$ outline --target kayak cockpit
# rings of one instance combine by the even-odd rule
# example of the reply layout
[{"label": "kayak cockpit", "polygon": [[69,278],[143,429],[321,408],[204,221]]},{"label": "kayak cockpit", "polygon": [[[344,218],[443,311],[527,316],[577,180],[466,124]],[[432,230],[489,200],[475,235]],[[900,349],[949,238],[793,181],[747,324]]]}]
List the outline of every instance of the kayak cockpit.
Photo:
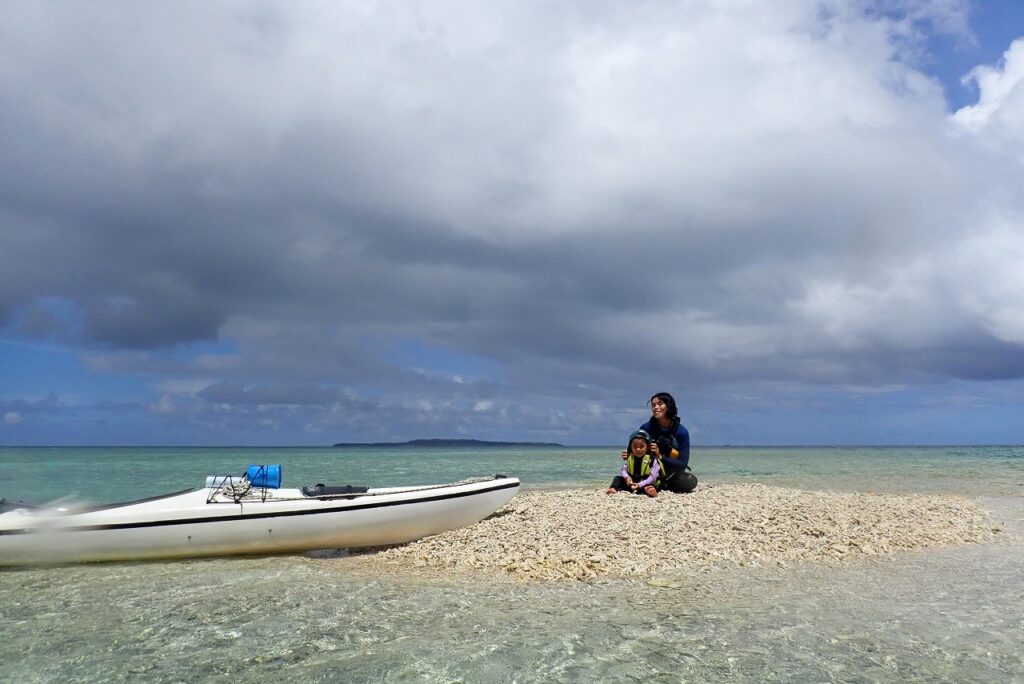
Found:
[{"label": "kayak cockpit", "polygon": [[303,495],[309,497],[340,496],[351,494],[363,494],[368,492],[369,488],[365,486],[358,486],[347,484],[343,486],[329,486],[322,483],[304,486],[300,489]]}]

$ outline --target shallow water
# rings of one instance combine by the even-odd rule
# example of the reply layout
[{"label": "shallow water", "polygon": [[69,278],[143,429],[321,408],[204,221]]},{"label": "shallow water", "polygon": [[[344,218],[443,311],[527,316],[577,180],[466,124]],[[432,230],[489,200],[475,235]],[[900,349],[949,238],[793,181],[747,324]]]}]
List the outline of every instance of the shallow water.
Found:
[{"label": "shallow water", "polygon": [[[330,484],[404,485],[449,482],[469,477],[502,473],[519,477],[527,488],[601,485],[608,483],[622,465],[616,447],[454,449],[202,448],[0,448],[0,499],[41,503],[65,497],[97,503],[129,500],[202,485],[209,474],[243,474],[247,464],[281,463],[285,487],[323,482]],[[956,493],[971,496],[996,495],[1024,496],[1024,447],[938,447],[720,448],[694,449],[690,465],[701,480],[717,482],[758,482],[777,486],[848,491]]]},{"label": "shallow water", "polygon": [[392,581],[345,572],[345,559],[275,558],[93,566],[5,572],[0,577],[3,640],[0,644],[0,671],[6,681],[115,680],[142,677],[149,681],[180,681],[190,679],[254,681],[277,675],[313,681],[680,681],[794,680],[805,681],[1008,681],[1024,677],[1021,646],[1024,641],[1024,555],[1020,546],[943,550],[841,568],[741,569],[657,589],[641,584],[633,591],[657,595],[655,608],[622,610],[623,584],[522,586]]},{"label": "shallow water", "polygon": [[[910,553],[838,567],[739,568],[705,576],[672,578],[671,587],[651,587],[643,577],[632,583],[522,585],[478,581],[431,582],[369,575],[349,558],[296,556],[155,563],[128,563],[0,571],[0,680],[23,682],[90,681],[264,681],[270,677],[314,681],[461,681],[468,682],[793,680],[798,681],[1024,681],[1024,544],[1001,544]],[[1018,533],[1024,533],[1024,502],[1015,483],[1022,450],[1009,453],[928,453],[791,450],[777,456],[740,450],[693,459],[698,475],[711,481],[696,459],[719,481],[751,480],[824,489],[857,482],[866,473],[879,480],[879,490],[912,481],[914,491],[992,492],[980,501]],[[567,461],[564,484],[603,480],[609,458],[605,450],[542,454],[541,461]],[[538,459],[534,454],[426,455],[412,461],[427,471],[450,472],[437,465],[450,458],[464,467]],[[179,463],[163,458],[164,476],[145,454],[135,456],[144,482],[188,486],[174,479],[197,479]],[[316,459],[338,458],[327,453],[296,463],[282,457],[286,476],[313,473]],[[534,468],[507,469],[535,487],[559,481]],[[118,499],[119,490],[84,480],[82,489]],[[0,486],[25,480],[12,465]],[[952,461],[972,475],[952,478],[946,474]],[[903,458],[892,477],[885,477],[884,464]],[[635,610],[623,607],[626,594],[643,601]],[[58,454],[67,462],[82,454]],[[215,456],[238,460],[239,452]]]}]

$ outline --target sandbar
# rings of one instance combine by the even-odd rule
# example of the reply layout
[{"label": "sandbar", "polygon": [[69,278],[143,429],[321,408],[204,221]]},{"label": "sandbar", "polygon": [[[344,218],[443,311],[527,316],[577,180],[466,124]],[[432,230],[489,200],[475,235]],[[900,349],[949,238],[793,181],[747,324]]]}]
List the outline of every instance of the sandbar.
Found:
[{"label": "sandbar", "polygon": [[1012,536],[977,503],[959,496],[804,491],[757,484],[702,484],[694,494],[663,493],[655,499],[623,493],[612,495],[593,489],[539,490],[522,492],[499,511],[477,524],[399,546],[365,552],[352,560],[371,569],[406,574],[427,572],[484,574],[519,581],[585,581],[639,577],[657,583],[658,579],[744,566],[783,566],[806,562],[839,563],[943,546],[1009,541]]}]

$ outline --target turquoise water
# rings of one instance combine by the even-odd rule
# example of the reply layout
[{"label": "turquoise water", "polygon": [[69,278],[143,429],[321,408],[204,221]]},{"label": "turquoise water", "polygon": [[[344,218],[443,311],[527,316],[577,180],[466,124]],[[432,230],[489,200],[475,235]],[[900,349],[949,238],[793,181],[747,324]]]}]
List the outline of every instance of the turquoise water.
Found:
[{"label": "turquoise water", "polygon": [[[243,473],[247,464],[282,463],[285,486],[352,483],[376,486],[450,482],[468,477],[502,473],[519,477],[527,488],[578,486],[596,487],[610,480],[621,465],[616,447],[450,449],[212,448],[33,448],[0,448],[0,499],[40,503],[64,497],[102,503],[133,499],[203,485],[206,475]],[[1024,494],[1024,447],[711,448],[694,450],[690,462],[699,478],[715,482],[757,482],[788,487],[849,491],[954,493],[972,496]]]},{"label": "turquoise water", "polygon": [[[657,589],[657,603],[640,611],[622,609],[623,592],[652,592],[644,581],[526,586],[405,581],[359,574],[344,559],[303,556],[112,564],[0,571],[0,681],[261,681],[282,677],[297,681],[393,682],[759,681],[1024,681],[1024,544],[1001,544],[912,553],[835,568],[807,565],[786,569],[742,568]],[[247,463],[282,463],[286,486],[313,483],[405,484],[446,481],[501,472],[521,477],[527,487],[603,486],[620,464],[616,448],[360,451],[325,449],[16,449],[0,449],[0,497],[36,502],[65,498],[95,502],[124,500],[199,485],[209,473],[241,473]],[[953,448],[696,449],[691,463],[703,482],[751,481],[811,489],[951,493],[975,497],[1011,528],[1024,534],[1024,447]]]}]

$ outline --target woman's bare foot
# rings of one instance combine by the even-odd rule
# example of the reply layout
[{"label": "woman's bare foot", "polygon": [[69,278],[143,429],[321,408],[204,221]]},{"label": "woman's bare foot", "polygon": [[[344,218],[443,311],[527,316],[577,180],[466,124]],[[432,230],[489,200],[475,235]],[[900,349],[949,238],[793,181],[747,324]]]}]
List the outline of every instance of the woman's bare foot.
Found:
[{"label": "woman's bare foot", "polygon": [[648,485],[644,491],[652,498],[656,498],[658,493],[654,486]]},{"label": "woman's bare foot", "polygon": [[617,490],[613,488],[609,488],[606,490],[606,494],[613,494],[617,493]]}]

